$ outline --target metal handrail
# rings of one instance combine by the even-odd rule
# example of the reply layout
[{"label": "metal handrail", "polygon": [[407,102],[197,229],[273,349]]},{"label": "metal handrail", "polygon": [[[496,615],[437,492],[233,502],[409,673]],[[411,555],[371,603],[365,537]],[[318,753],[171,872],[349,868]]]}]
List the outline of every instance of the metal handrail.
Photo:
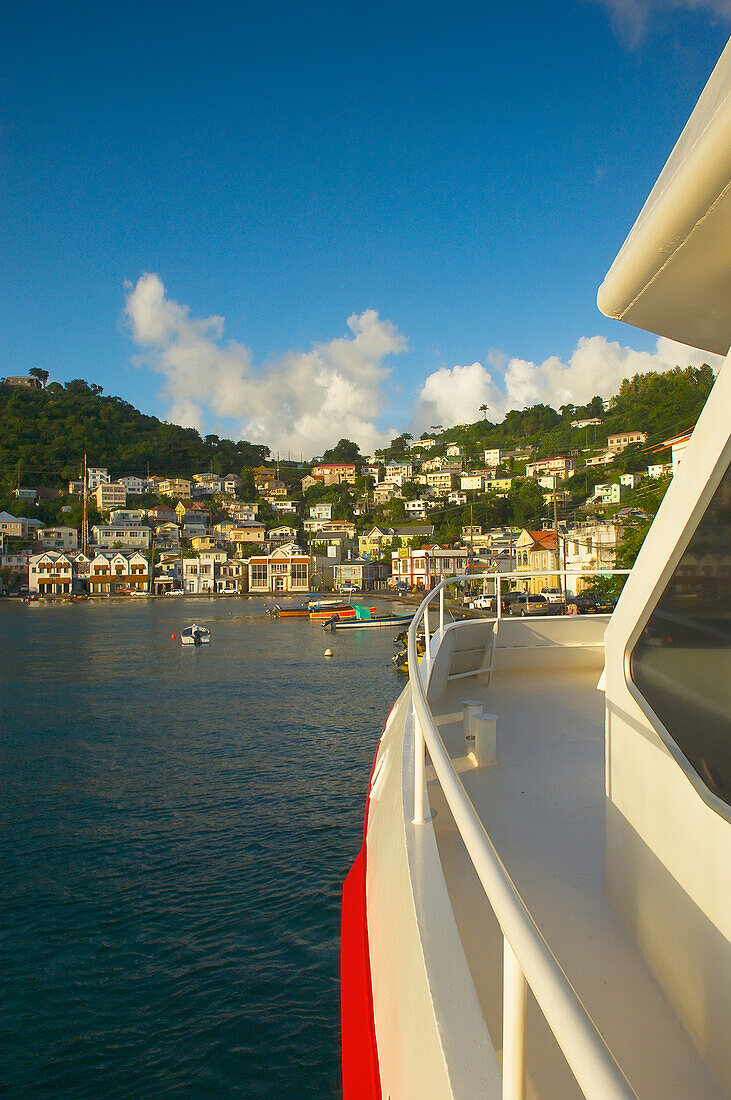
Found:
[{"label": "metal handrail", "polygon": [[[503,1003],[503,1100],[522,1100],[525,1094],[525,1026],[527,986],[531,989],[584,1095],[599,1100],[636,1096],[590,1016],[530,914],[483,825],[451,761],[431,713],[417,655],[416,634],[422,618],[425,624],[425,639],[429,639],[429,606],[439,593],[440,615],[440,642],[444,627],[444,589],[449,583],[464,584],[501,575],[485,573],[445,579],[428,593],[418,608],[408,632],[408,664],[414,714],[414,825],[418,828],[428,821],[424,811],[426,793],[425,756],[426,747],[459,833],[500,926],[504,940]],[[424,660],[427,673],[431,659],[428,641]],[[500,608],[499,580],[495,597]],[[520,574],[523,579],[539,574]],[[621,572],[602,570],[602,574]]]}]

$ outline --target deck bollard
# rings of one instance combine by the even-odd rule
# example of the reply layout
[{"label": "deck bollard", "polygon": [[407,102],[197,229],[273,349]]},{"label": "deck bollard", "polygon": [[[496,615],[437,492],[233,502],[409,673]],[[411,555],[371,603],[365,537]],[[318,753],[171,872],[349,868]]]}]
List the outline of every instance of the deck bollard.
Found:
[{"label": "deck bollard", "polygon": [[475,741],[474,754],[478,766],[488,766],[497,763],[497,715],[483,713],[475,716],[474,722],[475,726]]},{"label": "deck bollard", "polygon": [[463,710],[463,727],[465,743],[465,754],[475,753],[476,723],[476,718],[483,713],[483,703],[479,700],[463,700],[462,704]]},{"label": "deck bollard", "polygon": [[474,700],[463,700],[463,724],[465,744],[465,752],[467,756],[472,755],[477,766],[484,766],[496,763],[497,757],[497,714],[484,714],[482,701]]}]

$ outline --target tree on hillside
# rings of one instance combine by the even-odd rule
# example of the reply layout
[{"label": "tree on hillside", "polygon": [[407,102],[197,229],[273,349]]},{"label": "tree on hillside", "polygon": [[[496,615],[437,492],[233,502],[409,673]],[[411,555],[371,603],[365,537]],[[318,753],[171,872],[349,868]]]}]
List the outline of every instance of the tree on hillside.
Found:
[{"label": "tree on hillside", "polygon": [[28,373],[30,377],[37,378],[41,383],[44,389],[45,389],[49,376],[49,372],[41,368],[35,367],[29,369]]},{"label": "tree on hillside", "polygon": [[489,410],[489,406],[486,404],[481,404],[483,405],[479,406],[479,410],[483,415],[483,419],[486,419],[486,415]]},{"label": "tree on hillside", "polygon": [[325,450],[323,454],[323,463],[357,463],[361,459],[359,446],[355,443],[345,438],[341,438],[335,446],[335,447]]}]

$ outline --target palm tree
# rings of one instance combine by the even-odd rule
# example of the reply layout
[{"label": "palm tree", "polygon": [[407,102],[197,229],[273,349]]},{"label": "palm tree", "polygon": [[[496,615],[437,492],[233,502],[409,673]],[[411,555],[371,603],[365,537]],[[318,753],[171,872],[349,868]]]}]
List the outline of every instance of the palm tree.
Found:
[{"label": "palm tree", "polygon": [[29,369],[28,373],[30,377],[34,377],[40,381],[44,390],[49,377],[49,372],[41,368],[34,367]]},{"label": "palm tree", "polygon": [[479,410],[483,415],[483,419],[486,419],[486,414],[490,407],[485,404],[481,404],[483,405],[479,406]]}]

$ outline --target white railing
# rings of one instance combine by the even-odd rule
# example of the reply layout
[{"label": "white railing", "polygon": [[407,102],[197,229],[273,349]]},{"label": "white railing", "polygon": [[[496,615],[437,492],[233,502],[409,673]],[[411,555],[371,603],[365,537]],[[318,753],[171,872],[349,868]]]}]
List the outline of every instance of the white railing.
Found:
[{"label": "white railing", "polygon": [[[455,577],[442,581],[420,604],[408,632],[408,663],[414,713],[414,827],[423,826],[429,819],[425,811],[426,796],[425,749],[429,752],[433,768],[469,856],[501,928],[504,944],[503,989],[503,1100],[523,1100],[525,1093],[526,990],[530,988],[584,1095],[594,1100],[625,1099],[636,1096],[526,907],[486,831],[453,766],[428,705],[426,688],[432,653],[429,626],[429,605],[439,595],[440,643],[444,633],[444,591],[448,584],[464,585],[485,580],[496,581],[496,611],[499,618],[501,580],[518,578],[524,581],[531,576],[580,576],[556,570],[542,574],[484,574]],[[424,676],[417,655],[417,632],[423,620],[425,632]],[[595,571],[604,575],[629,571]]]}]

